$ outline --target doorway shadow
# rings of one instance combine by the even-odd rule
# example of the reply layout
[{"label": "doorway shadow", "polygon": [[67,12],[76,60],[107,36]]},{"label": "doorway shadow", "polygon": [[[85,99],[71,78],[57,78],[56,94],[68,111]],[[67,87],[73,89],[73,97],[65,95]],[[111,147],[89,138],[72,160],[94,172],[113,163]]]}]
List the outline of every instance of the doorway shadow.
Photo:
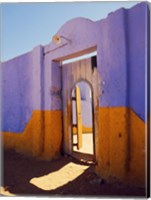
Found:
[{"label": "doorway shadow", "polygon": [[17,195],[45,195],[56,194],[54,190],[50,191],[46,191],[41,189],[30,183],[31,179],[34,178],[41,177],[51,173],[56,172],[65,166],[72,162],[73,163],[80,165],[84,165],[84,163],[80,162],[77,160],[71,157],[66,157],[60,156],[58,159],[50,161],[37,160],[37,159],[29,157],[27,157],[12,150],[5,150],[3,151],[2,160],[2,175],[3,173],[2,180],[2,187],[6,190],[4,191],[9,191],[9,193]]},{"label": "doorway shadow", "polygon": [[[109,184],[105,182],[94,173],[95,165],[89,165],[85,163],[79,161],[71,157],[61,157],[56,160],[48,161],[37,160],[33,158],[26,157],[12,150],[4,151],[3,158],[2,156],[3,161],[1,164],[3,168],[3,174],[2,181],[3,181],[2,185],[5,189],[7,191],[18,196],[65,196],[63,195],[70,196],[115,196],[130,196],[134,197],[139,196],[145,196],[145,189],[139,188],[131,188],[116,184]],[[84,166],[84,171],[74,179],[57,188],[49,190],[44,190],[30,183],[30,179],[38,177],[37,178],[56,172],[71,162],[76,165],[80,166]],[[72,175],[74,168],[71,170],[69,170]]]},{"label": "doorway shadow", "polygon": [[75,158],[83,163],[88,164],[93,164],[94,166],[95,162],[95,156],[91,154],[79,152],[73,151],[72,153],[72,157]]}]

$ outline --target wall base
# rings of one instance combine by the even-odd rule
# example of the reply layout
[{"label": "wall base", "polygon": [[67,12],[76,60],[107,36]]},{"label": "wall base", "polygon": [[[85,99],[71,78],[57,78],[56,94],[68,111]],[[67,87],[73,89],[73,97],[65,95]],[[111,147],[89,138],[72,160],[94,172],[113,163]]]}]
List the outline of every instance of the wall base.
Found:
[{"label": "wall base", "polygon": [[13,149],[17,151],[18,152],[28,155],[41,158],[42,159],[51,159],[55,157],[60,154],[60,151],[62,139],[62,124],[61,111],[39,111],[35,110],[37,111],[33,111],[31,118],[28,123],[23,133],[19,133],[3,132],[3,138],[2,142],[4,146],[4,148],[9,149]]},{"label": "wall base", "polygon": [[[96,170],[97,174],[106,180],[110,182],[115,182],[119,181],[130,185],[134,185],[138,186],[145,187],[145,137],[147,137],[145,130],[146,125],[131,109],[123,107],[115,107],[113,108],[99,108],[99,126],[97,142],[96,149],[96,155],[97,163]],[[3,143],[5,148],[13,149],[19,152],[24,154],[29,155],[42,159],[50,160],[60,155],[62,142],[62,117],[61,111],[34,111],[29,122],[26,127],[22,134],[17,133],[3,132]]]},{"label": "wall base", "polygon": [[145,128],[145,124],[131,109],[123,107],[112,107],[110,108],[99,108],[99,127],[98,146],[96,154],[97,158],[98,165],[96,167],[96,172],[103,178],[110,182],[118,181],[126,183],[130,185],[134,185],[138,186],[145,187]]}]

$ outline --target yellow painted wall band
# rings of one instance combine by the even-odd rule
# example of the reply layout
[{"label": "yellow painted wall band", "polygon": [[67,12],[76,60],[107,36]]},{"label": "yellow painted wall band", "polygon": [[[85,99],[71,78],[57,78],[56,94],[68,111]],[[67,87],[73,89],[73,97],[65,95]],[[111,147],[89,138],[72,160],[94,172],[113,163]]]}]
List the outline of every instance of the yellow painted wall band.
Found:
[{"label": "yellow painted wall band", "polygon": [[121,181],[126,182],[133,185],[145,186],[145,127],[146,125],[131,109],[123,107],[115,107],[113,108],[99,108],[99,129],[97,155],[98,155],[97,160],[98,164],[96,167],[97,173],[102,177],[108,180],[114,181],[114,179]]},{"label": "yellow painted wall band", "polygon": [[[145,157],[146,153],[145,148],[145,139],[146,135],[145,128],[146,125],[131,109],[123,107],[115,107],[113,108],[99,108],[97,144],[96,148],[97,162],[96,170],[99,175],[107,180],[114,181],[114,179],[125,182],[135,185],[144,186],[145,184]],[[22,153],[38,157],[45,159],[51,159],[59,155],[61,147],[62,141],[62,111],[33,111],[31,118],[22,134],[7,132],[3,132],[3,140],[5,148],[10,148]],[[89,131],[84,126],[83,130]]]},{"label": "yellow painted wall band", "polygon": [[33,111],[31,118],[22,134],[18,133],[4,132],[2,133],[4,146],[5,148],[14,149],[19,152],[26,154],[27,154],[38,157],[42,157],[46,159],[50,159],[60,153],[61,142],[62,138],[62,124],[61,111],[39,111],[35,110],[37,111]]}]

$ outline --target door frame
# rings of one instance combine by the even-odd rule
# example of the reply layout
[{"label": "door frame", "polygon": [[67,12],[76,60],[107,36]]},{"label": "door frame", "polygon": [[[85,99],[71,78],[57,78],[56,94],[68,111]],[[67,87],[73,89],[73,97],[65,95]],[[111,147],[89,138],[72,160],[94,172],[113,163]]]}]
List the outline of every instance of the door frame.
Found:
[{"label": "door frame", "polygon": [[[70,70],[66,69],[68,74],[71,69],[70,64],[76,64],[78,68],[78,62],[82,62],[85,61],[87,66],[87,63],[90,71],[91,67],[92,70],[91,62],[91,58],[87,58],[82,60],[62,65],[62,109],[63,131],[63,138],[62,142],[63,142],[62,146],[63,154],[71,155],[71,157],[73,153],[72,148],[72,134],[71,130],[72,120],[72,115],[71,111],[72,103],[72,91],[75,86],[78,82],[83,81],[87,82],[91,88],[92,96],[92,102],[93,128],[94,153],[94,157],[95,163],[97,163],[98,145],[97,143],[98,139],[99,123],[98,125],[99,119],[98,120],[99,110],[99,98],[101,94],[101,77],[99,72],[97,68],[94,69],[91,76],[90,74],[88,78],[83,78],[81,73],[81,77],[77,78],[76,76],[76,81],[71,80],[73,81],[70,84],[69,90],[64,90],[64,74],[66,74],[65,76],[66,80],[68,80],[68,75],[64,72],[65,67],[70,67]],[[66,121],[69,124],[65,124]],[[67,81],[66,84],[70,83]],[[88,80],[90,78],[91,82]]]}]

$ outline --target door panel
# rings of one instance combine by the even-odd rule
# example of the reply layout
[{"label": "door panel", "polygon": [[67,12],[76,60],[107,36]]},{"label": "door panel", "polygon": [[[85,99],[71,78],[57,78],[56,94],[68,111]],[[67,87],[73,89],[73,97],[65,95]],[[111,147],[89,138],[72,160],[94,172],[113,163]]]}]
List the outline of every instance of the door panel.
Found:
[{"label": "door panel", "polygon": [[80,89],[77,85],[76,88],[76,111],[77,127],[77,147],[79,151],[82,147],[82,120],[81,105],[81,100]]}]

